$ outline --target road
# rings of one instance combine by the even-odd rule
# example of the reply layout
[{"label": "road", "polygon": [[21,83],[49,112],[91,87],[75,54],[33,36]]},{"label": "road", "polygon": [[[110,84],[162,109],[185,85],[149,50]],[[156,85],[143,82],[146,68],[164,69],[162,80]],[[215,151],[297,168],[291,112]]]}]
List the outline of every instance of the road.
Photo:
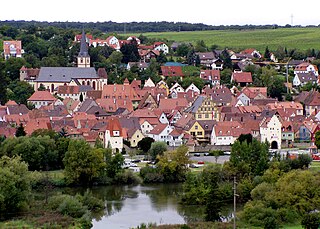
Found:
[{"label": "road", "polygon": [[[198,162],[199,161],[210,162],[214,163],[216,162],[216,158],[213,156],[203,156],[203,154],[202,154],[198,157],[192,156],[191,155],[190,160]],[[229,161],[230,155],[222,155],[224,156],[219,156],[217,162],[217,163],[222,164],[226,161]]]}]

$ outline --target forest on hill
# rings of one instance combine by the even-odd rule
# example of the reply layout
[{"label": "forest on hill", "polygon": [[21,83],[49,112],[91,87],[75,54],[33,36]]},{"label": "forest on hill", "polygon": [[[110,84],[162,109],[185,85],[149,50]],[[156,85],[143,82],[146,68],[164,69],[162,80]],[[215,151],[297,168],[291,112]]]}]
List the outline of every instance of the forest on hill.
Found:
[{"label": "forest on hill", "polygon": [[[67,22],[58,21],[54,22],[40,21],[27,21],[21,20],[17,21],[13,20],[7,20],[5,21],[0,21],[0,26],[9,26],[14,27],[18,29],[25,29],[31,26],[40,27],[46,27],[51,26],[59,28],[68,29],[76,29],[89,28],[94,30],[98,30],[102,32],[108,33],[113,32],[122,33],[133,32],[137,33],[154,32],[163,32],[174,31],[178,32],[183,31],[193,31],[216,30],[237,30],[260,29],[274,29],[283,27],[285,28],[292,27],[291,25],[280,26],[275,24],[269,25],[208,25],[201,23],[172,22],[163,21],[157,22],[127,22],[119,23],[111,21],[101,22]],[[309,27],[318,27],[315,25],[310,25]],[[302,27],[299,24],[293,27]]]}]

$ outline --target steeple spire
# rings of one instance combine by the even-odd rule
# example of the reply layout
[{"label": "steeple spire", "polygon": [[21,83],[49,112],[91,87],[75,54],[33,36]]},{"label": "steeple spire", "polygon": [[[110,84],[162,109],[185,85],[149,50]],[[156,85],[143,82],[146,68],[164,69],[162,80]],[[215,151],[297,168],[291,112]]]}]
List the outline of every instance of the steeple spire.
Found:
[{"label": "steeple spire", "polygon": [[77,60],[78,67],[90,67],[90,57],[88,51],[88,47],[86,41],[86,36],[83,28],[80,44],[80,50],[78,55]]},{"label": "steeple spire", "polygon": [[80,57],[87,57],[89,56],[88,51],[88,47],[86,41],[86,36],[83,28],[82,33],[82,35],[80,43],[80,51],[78,55]]}]

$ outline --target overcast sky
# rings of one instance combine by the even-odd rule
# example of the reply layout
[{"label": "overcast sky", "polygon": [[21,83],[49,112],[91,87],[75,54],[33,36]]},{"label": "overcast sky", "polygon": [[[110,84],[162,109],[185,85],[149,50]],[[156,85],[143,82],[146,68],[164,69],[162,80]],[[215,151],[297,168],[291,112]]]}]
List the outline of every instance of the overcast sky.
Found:
[{"label": "overcast sky", "polygon": [[10,7],[10,0],[1,5],[6,7],[1,10],[0,16],[0,20],[25,20],[48,21],[105,22],[103,21],[126,22],[130,22],[134,21],[139,22],[161,21],[178,22],[201,23],[212,25],[236,25],[253,24],[258,25],[273,24],[284,25],[293,23],[295,25],[316,25],[320,24],[320,0],[301,1],[295,0],[288,1],[282,0],[268,0],[264,1],[250,0],[224,0],[220,1],[214,0],[183,1],[165,0],[160,1],[144,0],[122,0],[118,1],[98,0],[93,1],[73,0],[51,0],[47,1],[31,0],[15,0]]}]

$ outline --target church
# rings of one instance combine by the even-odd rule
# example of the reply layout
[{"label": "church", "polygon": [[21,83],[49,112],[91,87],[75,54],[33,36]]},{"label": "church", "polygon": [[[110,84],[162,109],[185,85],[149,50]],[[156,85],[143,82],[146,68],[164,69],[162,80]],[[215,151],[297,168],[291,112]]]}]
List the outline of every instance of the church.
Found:
[{"label": "church", "polygon": [[105,85],[107,85],[107,72],[103,68],[96,71],[94,67],[90,67],[90,57],[88,51],[88,46],[86,42],[86,36],[83,29],[80,44],[80,51],[77,58],[77,67],[42,67],[39,69],[28,69],[23,66],[20,70],[20,79],[29,82],[33,87],[36,92],[40,86],[51,92],[53,94],[56,92],[58,87],[64,85],[72,86],[81,85],[86,85],[90,86],[95,90],[102,90]]}]

